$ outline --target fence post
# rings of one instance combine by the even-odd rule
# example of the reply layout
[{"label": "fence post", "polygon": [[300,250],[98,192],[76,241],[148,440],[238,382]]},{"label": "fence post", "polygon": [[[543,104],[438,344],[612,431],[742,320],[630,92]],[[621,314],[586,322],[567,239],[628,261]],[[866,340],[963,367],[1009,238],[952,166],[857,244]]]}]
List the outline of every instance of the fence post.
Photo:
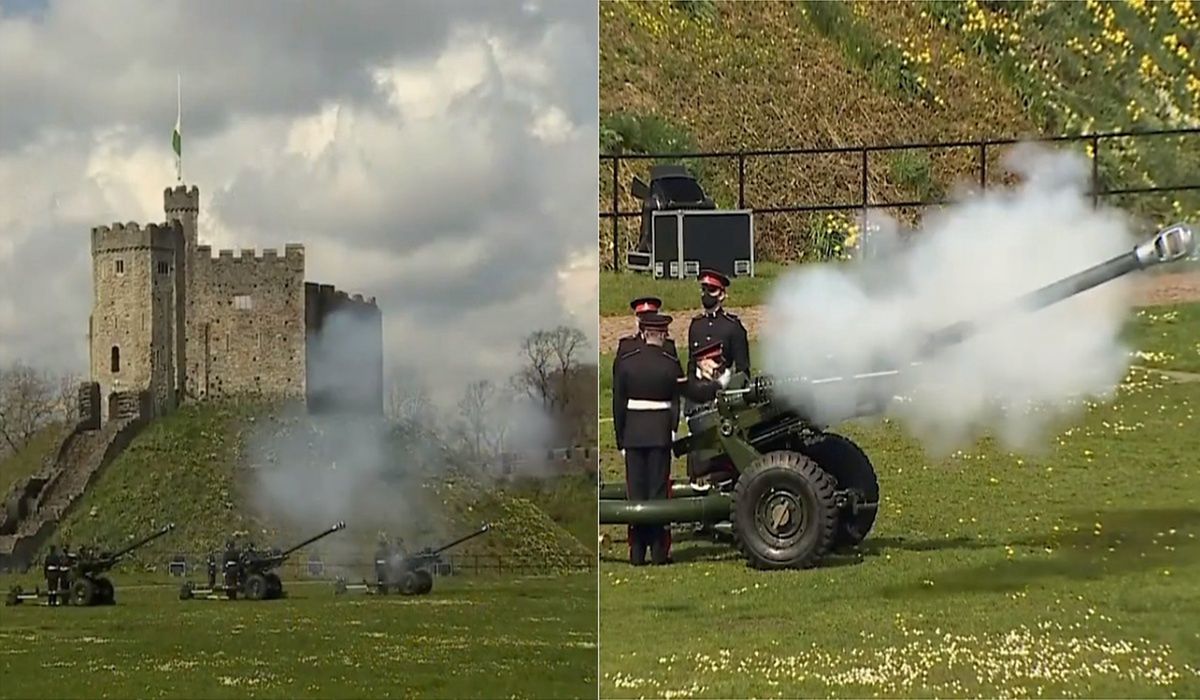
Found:
[{"label": "fence post", "polygon": [[619,232],[620,213],[619,208],[619,157],[615,154],[613,155],[612,196],[612,210],[613,214],[612,233],[613,247],[614,245],[613,257],[614,271],[620,271]]},{"label": "fence post", "polygon": [[1099,192],[1098,165],[1100,140],[1099,135],[1095,134],[1092,137],[1092,186],[1093,208],[1098,207]]},{"label": "fence post", "polygon": [[745,168],[746,160],[744,152],[739,151],[738,156],[738,209],[745,209],[745,196],[744,192],[745,186]]},{"label": "fence post", "polygon": [[987,163],[986,159],[987,155],[987,143],[982,141],[979,145],[980,151],[980,181],[981,191],[986,191],[987,185]]}]

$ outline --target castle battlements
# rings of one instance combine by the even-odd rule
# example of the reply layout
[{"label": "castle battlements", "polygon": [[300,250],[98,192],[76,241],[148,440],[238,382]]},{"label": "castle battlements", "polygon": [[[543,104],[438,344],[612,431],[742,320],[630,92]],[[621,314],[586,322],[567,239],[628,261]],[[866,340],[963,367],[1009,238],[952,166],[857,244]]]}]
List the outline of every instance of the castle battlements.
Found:
[{"label": "castle battlements", "polygon": [[199,212],[199,189],[195,186],[188,187],[183,185],[179,185],[174,187],[166,188],[164,192],[164,207],[167,212],[176,211],[186,211]]},{"label": "castle battlements", "polygon": [[178,222],[171,221],[162,223],[141,225],[135,222],[122,223],[118,222],[110,225],[93,227],[91,232],[93,253],[112,252],[122,250],[147,249],[158,249],[175,250],[181,242],[182,228]]},{"label": "castle battlements", "polygon": [[196,247],[197,258],[204,260],[228,261],[230,263],[276,263],[281,262],[302,263],[304,256],[304,249],[302,244],[287,244],[282,252],[275,248],[265,248],[260,250],[253,248],[231,249],[219,249],[216,256],[213,255],[213,249],[211,245],[205,244]]}]

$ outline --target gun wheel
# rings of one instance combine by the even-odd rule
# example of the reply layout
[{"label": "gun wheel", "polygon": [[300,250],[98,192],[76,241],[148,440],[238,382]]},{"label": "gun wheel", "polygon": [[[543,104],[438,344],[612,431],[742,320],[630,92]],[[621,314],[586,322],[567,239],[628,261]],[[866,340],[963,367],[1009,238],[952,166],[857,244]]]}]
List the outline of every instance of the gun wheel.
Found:
[{"label": "gun wheel", "polygon": [[110,580],[106,578],[98,578],[95,582],[97,590],[97,603],[103,605],[110,605],[115,604],[115,593],[114,588]]},{"label": "gun wheel", "polygon": [[417,579],[417,586],[416,593],[423,595],[431,592],[433,585],[433,577],[431,573],[425,570],[419,570],[414,573]]},{"label": "gun wheel", "polygon": [[277,574],[273,573],[269,573],[264,576],[267,584],[267,599],[277,599],[282,597],[283,593],[283,588],[281,580]]},{"label": "gun wheel", "polygon": [[250,600],[262,600],[267,596],[268,584],[266,578],[259,574],[251,574],[247,579],[245,585],[245,597]]},{"label": "gun wheel", "polygon": [[193,598],[193,593],[192,586],[188,583],[184,583],[186,584],[181,585],[179,596],[179,600],[188,600]]},{"label": "gun wheel", "polygon": [[5,601],[5,606],[14,606],[19,604],[22,602],[20,596],[22,592],[22,588],[18,585],[11,588],[6,596]]},{"label": "gun wheel", "polygon": [[838,519],[835,495],[835,481],[810,458],[796,452],[777,451],[764,454],[742,473],[734,488],[731,505],[733,533],[740,551],[752,567],[760,569],[806,568],[817,564],[832,546]]},{"label": "gun wheel", "polygon": [[82,578],[75,581],[70,588],[70,599],[71,603],[77,606],[90,606],[96,604],[97,590],[96,586],[90,579]]},{"label": "gun wheel", "polygon": [[403,595],[415,595],[419,593],[419,580],[416,572],[410,571],[403,574],[397,590]]},{"label": "gun wheel", "polygon": [[833,545],[835,549],[854,547],[861,543],[870,532],[876,519],[880,500],[880,489],[876,473],[869,459],[859,446],[849,439],[835,433],[825,433],[803,447],[802,451],[835,479],[838,490],[846,493],[846,502],[842,508]]}]

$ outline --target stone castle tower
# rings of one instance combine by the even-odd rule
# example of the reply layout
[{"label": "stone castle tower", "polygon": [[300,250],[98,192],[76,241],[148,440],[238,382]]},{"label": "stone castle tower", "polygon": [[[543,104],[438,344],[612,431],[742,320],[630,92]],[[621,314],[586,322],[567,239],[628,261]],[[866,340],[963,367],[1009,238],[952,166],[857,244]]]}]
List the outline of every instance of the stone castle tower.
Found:
[{"label": "stone castle tower", "polygon": [[[311,409],[382,412],[382,316],[373,298],[352,297],[329,286],[305,282],[304,246],[289,243],[282,251],[222,250],[216,255],[198,240],[199,189],[180,186],[164,191],[165,223],[140,226],[134,223],[95,227],[92,231],[94,303],[89,325],[90,368],[92,380],[99,387],[100,419],[105,422],[116,416],[116,397],[137,394],[143,417],[160,417],[186,400],[245,395],[275,398],[306,399]],[[328,325],[340,336],[336,344],[321,333]],[[336,347],[336,354],[322,349]]]}]

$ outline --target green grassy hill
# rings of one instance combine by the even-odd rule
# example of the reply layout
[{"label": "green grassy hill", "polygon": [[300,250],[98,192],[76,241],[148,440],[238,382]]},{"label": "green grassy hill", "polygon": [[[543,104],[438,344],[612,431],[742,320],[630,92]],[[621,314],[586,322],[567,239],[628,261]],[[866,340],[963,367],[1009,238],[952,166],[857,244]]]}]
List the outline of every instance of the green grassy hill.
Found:
[{"label": "green grassy hill", "polygon": [[[191,405],[147,427],[116,460],[105,469],[46,545],[67,542],[75,546],[90,543],[114,546],[173,521],[177,530],[148,551],[204,552],[220,547],[229,535],[238,533],[260,544],[286,545],[320,531],[331,523],[281,523],[259,513],[251,499],[248,440],[263,423],[296,429],[296,421],[280,420],[266,407],[227,403]],[[419,495],[408,494],[408,502],[420,502],[434,532],[467,533],[486,520],[495,526],[487,536],[466,543],[457,553],[504,556],[507,560],[532,562],[555,569],[595,556],[595,483],[586,477],[567,477],[555,482],[527,482],[498,487],[486,485],[467,475],[445,472],[409,488],[421,489]],[[364,524],[361,513],[346,513],[347,531],[334,536],[371,548],[379,524],[391,532],[411,530],[413,525],[399,508],[394,522]],[[387,448],[395,452],[395,464],[413,463],[408,447],[399,437]],[[15,467],[5,462],[0,471],[6,477]],[[435,541],[414,543],[435,545],[444,535],[429,535]]]},{"label": "green grassy hill", "polygon": [[[606,2],[601,5],[600,91],[602,151],[630,153],[867,145],[1200,126],[1200,22],[1191,2],[1069,3],[1034,2],[722,3],[695,0],[688,2]],[[753,159],[747,165],[747,206],[852,202],[859,200],[861,156],[851,155]],[[943,196],[956,182],[977,180],[978,151],[967,148],[929,152],[912,150],[870,155],[872,201],[897,201]],[[1105,143],[1099,162],[1101,179],[1109,188],[1183,184],[1200,163],[1194,136]],[[786,214],[758,217],[756,256],[777,261],[838,257],[854,227],[847,216]],[[1157,223],[1200,213],[1200,194],[1193,192],[1163,197],[1112,199]],[[737,204],[737,161],[733,159],[689,163],[721,207]],[[624,163],[619,182],[622,210],[637,208],[626,191],[631,176],[647,171],[649,162]],[[613,187],[610,163],[600,167],[601,209],[611,209]],[[609,221],[600,225],[601,259],[609,266],[612,256]],[[1001,153],[988,153],[989,184],[1002,182]],[[622,223],[626,247],[636,222]],[[894,213],[911,220],[917,212],[900,210]]]}]

